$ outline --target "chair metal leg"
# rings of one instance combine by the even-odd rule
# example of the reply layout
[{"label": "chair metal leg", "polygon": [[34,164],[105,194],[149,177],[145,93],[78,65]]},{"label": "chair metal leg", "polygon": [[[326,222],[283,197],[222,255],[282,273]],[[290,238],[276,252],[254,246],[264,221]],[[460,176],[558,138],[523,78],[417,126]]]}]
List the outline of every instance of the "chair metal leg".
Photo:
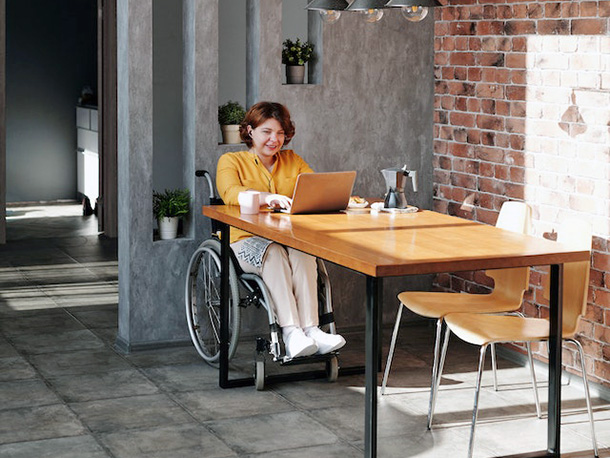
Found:
[{"label": "chair metal leg", "polygon": [[491,343],[490,347],[491,347],[492,369],[493,374],[493,378],[494,390],[498,392],[497,371],[497,361],[496,357],[495,344]]},{"label": "chair metal leg", "polygon": [[439,318],[437,322],[437,328],[435,346],[435,351],[431,384],[431,388],[429,404],[428,421],[427,428],[431,429],[435,407],[436,399],[440,383],[450,334],[450,330],[446,326],[445,335],[443,342],[441,355],[439,361],[438,356],[438,352],[440,345],[442,328],[444,322],[443,318]]},{"label": "chair metal leg", "polygon": [[393,357],[394,352],[401,319],[402,312],[404,307],[402,303],[399,303],[398,311],[396,320],[392,336],[391,343],[385,369],[381,390],[381,394],[384,395]]},{"label": "chair metal leg", "polygon": [[572,339],[565,339],[573,344],[577,347],[581,364],[581,369],[587,407],[591,431],[591,434],[595,457],[597,458],[599,456],[594,426],[594,422],[591,404],[590,399],[590,395],[586,369],[584,356],[584,352],[582,346],[578,340]]},{"label": "chair metal leg", "polygon": [[535,372],[534,364],[531,349],[531,344],[528,342],[526,342],[526,345],[530,370],[532,385],[535,401],[537,417],[542,419],[539,397],[537,387],[537,382]]},{"label": "chair metal leg", "polygon": [[478,415],[478,407],[479,395],[481,386],[481,382],[484,364],[485,356],[487,345],[483,345],[480,350],[479,364],[477,376],[476,389],[475,394],[470,437],[468,453],[468,458],[472,458],[474,442],[475,432],[476,423]]}]

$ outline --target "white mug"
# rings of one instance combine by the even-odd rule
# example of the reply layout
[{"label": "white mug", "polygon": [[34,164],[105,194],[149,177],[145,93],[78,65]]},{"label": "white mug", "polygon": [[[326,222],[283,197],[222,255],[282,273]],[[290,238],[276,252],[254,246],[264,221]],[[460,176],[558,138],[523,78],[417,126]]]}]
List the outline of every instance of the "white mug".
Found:
[{"label": "white mug", "polygon": [[258,191],[248,190],[250,191],[244,191],[239,193],[238,197],[238,201],[240,205],[240,210],[242,214],[258,214],[260,207],[260,192]]}]

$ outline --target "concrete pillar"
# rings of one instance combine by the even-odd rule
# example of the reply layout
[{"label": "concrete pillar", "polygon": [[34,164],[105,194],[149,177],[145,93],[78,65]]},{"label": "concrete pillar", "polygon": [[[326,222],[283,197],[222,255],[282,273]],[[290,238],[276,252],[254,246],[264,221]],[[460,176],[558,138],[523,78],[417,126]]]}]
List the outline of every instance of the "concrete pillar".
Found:
[{"label": "concrete pillar", "polygon": [[5,0],[0,0],[0,244],[6,243],[6,70],[6,17]]}]

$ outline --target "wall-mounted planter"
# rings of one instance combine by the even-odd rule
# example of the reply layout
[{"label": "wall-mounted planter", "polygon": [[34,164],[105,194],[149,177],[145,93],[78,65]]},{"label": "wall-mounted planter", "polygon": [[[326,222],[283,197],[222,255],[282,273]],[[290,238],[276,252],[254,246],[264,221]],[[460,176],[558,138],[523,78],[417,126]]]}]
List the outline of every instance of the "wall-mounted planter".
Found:
[{"label": "wall-mounted planter", "polygon": [[286,80],[287,84],[304,84],[305,69],[305,65],[286,65]]}]

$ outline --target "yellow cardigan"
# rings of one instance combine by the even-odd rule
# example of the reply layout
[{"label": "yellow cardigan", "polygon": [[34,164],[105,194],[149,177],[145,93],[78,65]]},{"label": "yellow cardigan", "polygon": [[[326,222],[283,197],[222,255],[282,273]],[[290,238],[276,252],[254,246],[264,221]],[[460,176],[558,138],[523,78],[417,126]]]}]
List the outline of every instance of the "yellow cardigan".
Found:
[{"label": "yellow cardigan", "polygon": [[[302,158],[291,150],[281,150],[277,155],[272,171],[268,171],[255,153],[248,151],[232,152],[223,154],[218,161],[216,179],[217,188],[220,196],[226,205],[238,205],[238,193],[249,189],[292,197],[297,177],[300,173],[313,173],[313,171]],[[252,235],[250,233],[231,227],[231,243]]]}]

